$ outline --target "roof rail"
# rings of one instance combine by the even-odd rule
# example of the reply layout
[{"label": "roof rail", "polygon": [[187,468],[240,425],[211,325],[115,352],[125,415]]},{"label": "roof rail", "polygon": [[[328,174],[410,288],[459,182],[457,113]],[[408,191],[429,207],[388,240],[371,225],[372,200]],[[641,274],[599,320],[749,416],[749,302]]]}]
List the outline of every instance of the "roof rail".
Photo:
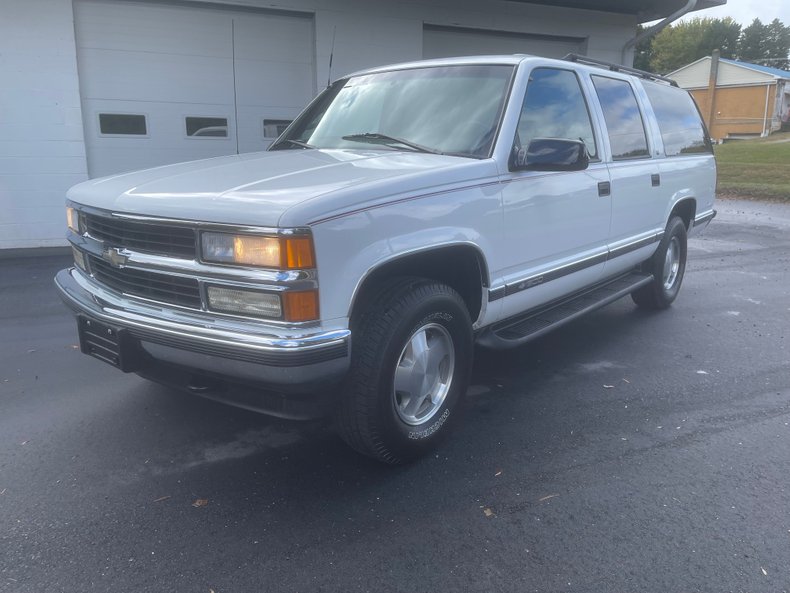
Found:
[{"label": "roof rail", "polygon": [[612,71],[629,73],[651,81],[662,82],[678,88],[677,82],[672,79],[641,70],[617,64],[583,56],[573,53],[569,53],[563,59],[567,61],[576,62],[605,68]]}]

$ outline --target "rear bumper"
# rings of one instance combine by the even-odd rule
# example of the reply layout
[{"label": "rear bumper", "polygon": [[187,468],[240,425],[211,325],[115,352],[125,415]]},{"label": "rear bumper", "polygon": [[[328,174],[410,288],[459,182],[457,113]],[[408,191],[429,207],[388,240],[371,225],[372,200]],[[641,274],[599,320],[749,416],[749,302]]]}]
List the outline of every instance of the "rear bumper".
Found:
[{"label": "rear bumper", "polygon": [[347,371],[349,363],[350,330],[313,331],[304,329],[276,328],[252,321],[248,322],[211,316],[201,312],[184,311],[138,300],[131,300],[98,284],[74,268],[59,271],[55,283],[64,302],[77,314],[121,329],[139,344],[144,353],[141,374],[146,375],[150,367],[160,370],[164,364],[181,369],[193,369],[195,373],[214,375],[283,392],[302,393],[339,381]]}]

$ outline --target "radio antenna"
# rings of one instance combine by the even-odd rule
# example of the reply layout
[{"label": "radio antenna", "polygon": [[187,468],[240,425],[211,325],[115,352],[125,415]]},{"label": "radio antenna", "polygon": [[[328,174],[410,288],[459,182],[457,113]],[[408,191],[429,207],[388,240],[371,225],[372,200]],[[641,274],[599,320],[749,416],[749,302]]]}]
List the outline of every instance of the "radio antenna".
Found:
[{"label": "radio antenna", "polygon": [[331,84],[331,74],[333,59],[335,41],[336,31],[337,27],[335,26],[333,32],[333,34],[329,62],[328,76],[327,89]]}]

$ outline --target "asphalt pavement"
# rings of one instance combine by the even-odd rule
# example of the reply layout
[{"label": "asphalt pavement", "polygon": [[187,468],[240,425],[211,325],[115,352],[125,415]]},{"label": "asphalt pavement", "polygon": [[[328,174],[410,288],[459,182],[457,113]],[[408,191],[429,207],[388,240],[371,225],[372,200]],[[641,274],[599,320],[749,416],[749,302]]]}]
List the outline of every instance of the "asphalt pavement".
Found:
[{"label": "asphalt pavement", "polygon": [[95,592],[251,593],[256,592],[454,592],[459,591],[556,592],[777,592],[790,590],[790,205],[720,201],[719,214],[702,237],[691,240],[687,275],[678,300],[669,311],[647,315],[626,298],[527,346],[505,353],[478,352],[463,422],[436,454],[406,467],[388,468],[354,454],[322,423],[301,424],[275,420],[175,392],[119,372],[78,352],[74,319],[57,298],[51,276],[69,261],[57,257],[0,261],[0,590],[4,593]]}]

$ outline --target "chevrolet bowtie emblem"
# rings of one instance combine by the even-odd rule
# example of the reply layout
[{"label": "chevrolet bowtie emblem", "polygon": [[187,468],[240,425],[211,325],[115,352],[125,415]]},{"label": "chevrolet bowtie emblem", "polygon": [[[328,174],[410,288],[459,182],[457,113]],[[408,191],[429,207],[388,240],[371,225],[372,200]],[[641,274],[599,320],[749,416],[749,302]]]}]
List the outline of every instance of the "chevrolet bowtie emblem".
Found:
[{"label": "chevrolet bowtie emblem", "polygon": [[103,251],[103,259],[108,262],[114,267],[118,268],[122,267],[126,264],[128,260],[128,256],[124,254],[117,248],[108,248]]}]

